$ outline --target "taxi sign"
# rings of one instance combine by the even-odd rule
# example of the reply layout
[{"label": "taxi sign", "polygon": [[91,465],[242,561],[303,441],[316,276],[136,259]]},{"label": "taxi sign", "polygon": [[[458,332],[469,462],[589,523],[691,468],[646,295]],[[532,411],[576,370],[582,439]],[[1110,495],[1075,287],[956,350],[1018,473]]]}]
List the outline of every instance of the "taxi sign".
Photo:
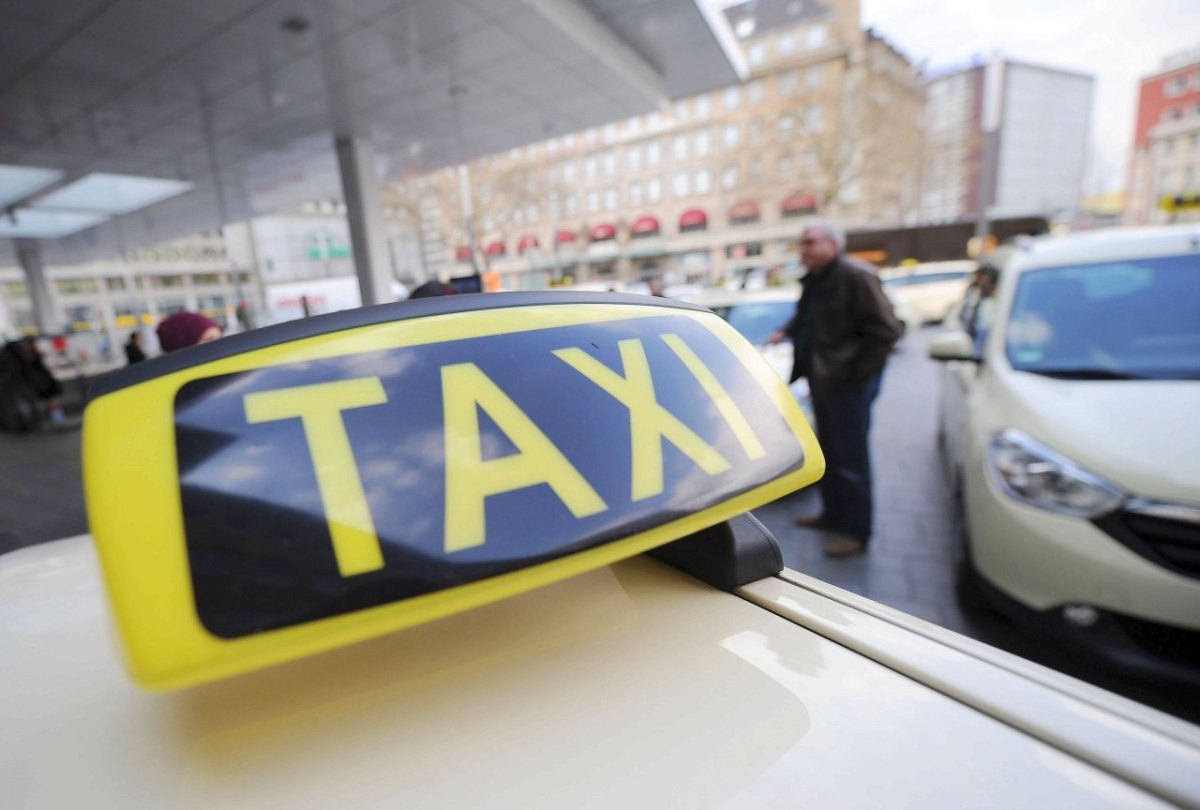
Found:
[{"label": "taxi sign", "polygon": [[720,318],[702,308],[639,296],[535,293],[434,299],[361,309],[245,333],[131,367],[104,380],[84,413],[84,469],[88,515],[132,675],[146,687],[171,688],[236,674],[462,611],[607,564],[689,535],[818,480],[824,461],[797,403],[758,352]]}]

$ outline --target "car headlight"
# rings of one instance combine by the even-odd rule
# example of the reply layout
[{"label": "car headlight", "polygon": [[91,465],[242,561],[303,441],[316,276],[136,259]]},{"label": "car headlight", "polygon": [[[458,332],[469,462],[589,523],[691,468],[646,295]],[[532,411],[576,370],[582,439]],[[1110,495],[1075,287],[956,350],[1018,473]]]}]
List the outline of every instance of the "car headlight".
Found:
[{"label": "car headlight", "polygon": [[994,482],[1009,496],[1026,504],[1051,511],[1089,519],[1105,514],[1117,508],[1125,499],[1125,494],[1116,486],[1085,470],[1070,460],[1016,429],[1008,428],[994,435],[988,446],[987,465]]}]

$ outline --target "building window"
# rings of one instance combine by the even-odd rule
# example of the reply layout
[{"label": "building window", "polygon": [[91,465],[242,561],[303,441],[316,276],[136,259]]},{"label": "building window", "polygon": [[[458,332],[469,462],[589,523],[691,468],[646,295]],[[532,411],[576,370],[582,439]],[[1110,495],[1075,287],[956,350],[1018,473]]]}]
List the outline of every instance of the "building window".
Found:
[{"label": "building window", "polygon": [[658,166],[661,161],[661,142],[656,139],[646,144],[646,165],[653,167]]},{"label": "building window", "polygon": [[748,123],[748,141],[751,146],[756,146],[761,144],[763,140],[764,128],[764,123],[762,117],[755,117]]},{"label": "building window", "polygon": [[765,42],[757,41],[750,46],[747,53],[748,62],[750,66],[761,66],[766,60],[767,51]]},{"label": "building window", "polygon": [[1186,78],[1182,76],[1178,76],[1167,82],[1166,91],[1166,96],[1172,98],[1183,94],[1186,90]]},{"label": "building window", "polygon": [[631,117],[626,124],[626,132],[631,137],[638,137],[642,132],[642,122],[640,117]]},{"label": "building window", "polygon": [[[64,279],[56,281],[56,287],[58,292],[65,295],[78,294],[92,294],[98,292],[99,284],[97,279],[87,278],[77,278],[73,279]],[[167,278],[177,279],[179,285],[183,284],[183,277],[172,276]]]},{"label": "building window", "polygon": [[152,288],[171,288],[184,286],[184,276],[169,275],[167,276],[150,276],[150,282]]},{"label": "building window", "polygon": [[747,84],[747,100],[749,105],[753,106],[761,103],[764,99],[764,85],[762,80],[755,79]]},{"label": "building window", "polygon": [[735,188],[738,182],[738,167],[732,165],[724,168],[722,175],[722,187],[727,190]]},{"label": "building window", "polygon": [[576,161],[568,161],[562,165],[562,177],[564,182],[569,183],[574,183],[576,179]]},{"label": "building window", "polygon": [[584,160],[585,170],[585,177],[589,180],[594,180],[597,176],[598,162],[595,156],[589,156]]},{"label": "building window", "polygon": [[806,87],[810,90],[817,90],[822,84],[824,80],[824,66],[820,65],[816,65],[807,69],[805,76]]},{"label": "building window", "polygon": [[689,174],[685,171],[679,171],[675,173],[673,180],[673,194],[677,197],[686,197],[689,193]]},{"label": "building window", "polygon": [[782,98],[789,98],[795,93],[797,82],[797,76],[796,71],[792,70],[778,75],[777,84],[778,95]]},{"label": "building window", "polygon": [[704,120],[711,116],[712,112],[711,100],[709,96],[705,95],[696,98],[696,109],[695,113],[697,120]]},{"label": "building window", "polygon": [[695,132],[695,155],[699,157],[706,156],[711,151],[711,139],[709,129],[705,128]]},{"label": "building window", "polygon": [[735,85],[729,87],[724,91],[723,100],[724,109],[727,111],[733,111],[739,108],[741,100],[741,90],[739,86]]},{"label": "building window", "polygon": [[674,108],[674,116],[676,124],[684,124],[688,122],[689,118],[689,102],[685,99],[676,102]]},{"label": "building window", "polygon": [[786,32],[780,36],[777,42],[777,55],[780,57],[785,57],[794,53],[796,46],[795,36],[793,32]]},{"label": "building window", "polygon": [[686,135],[678,135],[674,137],[673,146],[673,154],[675,159],[679,161],[686,160],[688,153],[688,141]]},{"label": "building window", "polygon": [[603,162],[603,170],[605,175],[610,176],[616,173],[616,154],[611,150],[604,152],[602,160]]},{"label": "building window", "polygon": [[564,210],[568,217],[572,217],[576,215],[578,211],[578,198],[572,194],[565,197]]},{"label": "building window", "polygon": [[660,201],[662,197],[662,184],[660,178],[655,177],[650,179],[647,183],[646,189],[648,202],[652,203],[656,203]]},{"label": "building window", "polygon": [[539,219],[539,208],[536,203],[530,203],[526,209],[526,218],[529,223],[536,224]]},{"label": "building window", "polygon": [[749,161],[747,174],[750,181],[755,182],[761,179],[762,176],[763,166],[761,158],[756,156]]},{"label": "building window", "polygon": [[781,140],[787,140],[791,139],[794,133],[795,125],[795,117],[791,113],[782,115],[779,121],[779,136]]},{"label": "building window", "polygon": [[618,131],[616,125],[611,123],[604,126],[603,137],[605,143],[612,143],[617,137]]},{"label": "building window", "polygon": [[547,155],[552,155],[557,154],[559,146],[559,141],[555,138],[546,142],[545,146]]},{"label": "building window", "polygon": [[822,132],[824,128],[823,109],[820,105],[814,105],[805,110],[805,127],[808,132],[817,133]]},{"label": "building window", "polygon": [[627,198],[629,205],[634,206],[641,205],[643,198],[643,186],[639,183],[631,183],[628,188],[627,194]]},{"label": "building window", "polygon": [[740,143],[741,126],[737,123],[730,123],[725,126],[723,134],[723,147],[728,150],[737,148]]},{"label": "building window", "polygon": [[712,175],[710,170],[708,168],[697,170],[694,181],[696,194],[705,194],[711,191],[712,183]]},{"label": "building window", "polygon": [[828,33],[826,26],[822,25],[815,25],[809,29],[806,35],[806,44],[809,49],[816,49],[822,47],[826,44]]},{"label": "building window", "polygon": [[642,150],[640,145],[631,145],[626,152],[627,165],[630,171],[636,172],[640,170],[641,166]]},{"label": "building window", "polygon": [[126,289],[126,280],[122,277],[107,277],[105,280],[107,289],[110,291],[121,291]]},{"label": "building window", "polygon": [[600,209],[600,195],[598,191],[592,190],[587,193],[587,208],[590,213],[597,213]]},{"label": "building window", "polygon": [[610,187],[604,191],[604,205],[606,210],[611,211],[615,210],[618,206],[618,193],[616,188]]},{"label": "building window", "polygon": [[796,167],[794,158],[791,152],[784,151],[781,155],[779,161],[779,174],[784,178],[790,179],[794,176]]},{"label": "building window", "polygon": [[597,131],[593,128],[586,130],[584,137],[584,141],[586,146],[590,148],[595,146],[597,142]]}]

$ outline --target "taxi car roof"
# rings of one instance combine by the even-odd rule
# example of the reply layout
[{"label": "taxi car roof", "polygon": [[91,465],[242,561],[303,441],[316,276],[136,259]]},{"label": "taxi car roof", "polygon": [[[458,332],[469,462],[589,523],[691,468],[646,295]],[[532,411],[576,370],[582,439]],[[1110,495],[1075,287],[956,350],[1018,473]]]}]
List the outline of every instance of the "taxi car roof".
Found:
[{"label": "taxi car roof", "polygon": [[[331,652],[180,693],[156,696],[138,690],[126,679],[107,635],[96,558],[87,537],[12,552],[0,560],[0,639],[10,651],[0,675],[0,707],[7,729],[0,758],[0,802],[6,806],[127,806],[132,797],[149,806],[306,806],[327,802],[375,804],[403,799],[418,806],[703,806],[722,804],[847,806],[900,802],[933,806],[1056,804],[1133,807],[1199,799],[1197,735],[1132,705],[1124,717],[1071,695],[1070,678],[1038,691],[1043,701],[1034,709],[1063,722],[1062,736],[1029,734],[1020,717],[989,708],[981,694],[998,701],[1024,665],[997,652],[997,667],[885,621],[904,636],[897,645],[878,634],[875,654],[867,655],[861,637],[887,617],[791,583],[804,577],[767,578],[738,596],[716,590],[642,556],[487,607]],[[941,684],[912,674],[923,645],[942,648],[922,665],[963,676]],[[1116,751],[1127,767],[1107,770],[1072,748],[1098,737],[1091,759]]]}]

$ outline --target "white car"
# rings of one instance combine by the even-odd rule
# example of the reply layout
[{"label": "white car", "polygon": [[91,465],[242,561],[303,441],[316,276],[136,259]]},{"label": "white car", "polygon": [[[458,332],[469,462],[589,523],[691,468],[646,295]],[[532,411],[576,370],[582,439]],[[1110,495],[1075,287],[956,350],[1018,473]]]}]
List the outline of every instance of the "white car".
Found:
[{"label": "white car", "polygon": [[[779,288],[754,291],[726,291],[712,292],[694,299],[695,303],[713,310],[720,317],[728,322],[751,343],[757,347],[774,370],[786,381],[790,377],[793,361],[793,351],[790,339],[773,345],[766,342],[772,332],[784,325],[794,316],[800,293],[796,286]],[[802,393],[807,394],[805,381],[796,381]]]},{"label": "white car", "polygon": [[880,271],[880,278],[885,293],[892,302],[898,318],[905,322],[907,329],[928,323],[941,322],[953,307],[962,300],[977,264],[969,260],[924,263]]},{"label": "white car", "polygon": [[757,352],[709,311],[644,296],[515,293],[505,296],[452,296],[366,308],[244,333],[122,369],[97,384],[84,419],[84,472],[91,534],[0,555],[0,808],[512,807],[1200,807],[1200,728],[784,568],[775,539],[744,511],[812,483],[823,471],[821,453],[799,410]]},{"label": "white car", "polygon": [[968,569],[993,601],[1036,629],[1057,634],[1100,660],[1153,670],[1158,676],[1200,685],[1200,228],[1189,226],[1158,229],[1114,230],[1032,243],[1014,252],[1002,270],[989,321],[974,338],[962,331],[945,332],[930,343],[930,356],[945,361],[940,418],[944,455],[964,512]]}]

